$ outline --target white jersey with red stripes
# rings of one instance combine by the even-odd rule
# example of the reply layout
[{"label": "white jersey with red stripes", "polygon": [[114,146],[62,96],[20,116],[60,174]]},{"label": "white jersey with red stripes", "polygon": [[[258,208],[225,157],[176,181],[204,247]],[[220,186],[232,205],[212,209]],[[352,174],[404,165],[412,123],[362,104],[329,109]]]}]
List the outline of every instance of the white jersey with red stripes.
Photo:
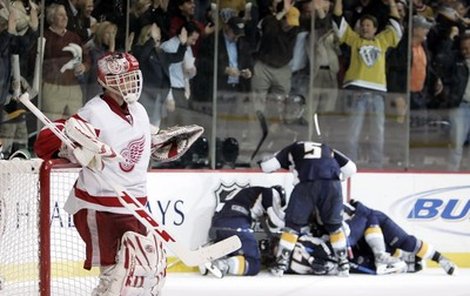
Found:
[{"label": "white jersey with red stripes", "polygon": [[[131,194],[139,199],[142,203],[146,203],[147,191],[146,184],[147,172],[150,156],[151,139],[149,118],[145,109],[141,104],[137,102],[128,105],[129,115],[114,110],[107,101],[97,95],[78,111],[77,116],[94,126],[97,131],[99,139],[110,146],[121,155],[122,159],[114,162],[106,161],[102,173],[104,177],[122,186]],[[90,169],[84,168],[80,173],[77,181],[65,205],[67,213],[73,214],[84,208],[116,213],[129,213],[126,209],[121,206],[112,188],[100,181]]]}]

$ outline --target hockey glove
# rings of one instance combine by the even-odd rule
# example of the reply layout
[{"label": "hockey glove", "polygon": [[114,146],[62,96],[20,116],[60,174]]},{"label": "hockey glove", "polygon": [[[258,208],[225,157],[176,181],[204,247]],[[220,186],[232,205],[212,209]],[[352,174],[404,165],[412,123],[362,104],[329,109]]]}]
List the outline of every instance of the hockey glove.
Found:
[{"label": "hockey glove", "polygon": [[117,160],[121,157],[108,145],[99,140],[94,127],[90,124],[81,120],[72,117],[65,122],[64,129],[65,132],[68,137],[77,144],[77,148],[73,149],[63,144],[60,150],[59,155],[60,157],[64,157],[68,159],[73,163],[77,163],[84,167],[88,167],[93,170],[102,170],[104,166],[103,160],[107,159],[110,160]]},{"label": "hockey glove", "polygon": [[162,130],[152,126],[151,136],[152,140],[151,150],[151,156],[153,160],[160,162],[167,162],[175,160],[182,156],[201,135],[204,131],[203,127],[196,125],[188,125],[186,126],[177,126]]}]

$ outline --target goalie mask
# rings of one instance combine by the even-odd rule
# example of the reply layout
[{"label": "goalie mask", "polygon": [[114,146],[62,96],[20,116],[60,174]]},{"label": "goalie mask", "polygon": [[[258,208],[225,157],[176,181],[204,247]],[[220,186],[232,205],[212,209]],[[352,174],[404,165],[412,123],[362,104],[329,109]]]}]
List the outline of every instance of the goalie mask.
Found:
[{"label": "goalie mask", "polygon": [[135,57],[128,53],[110,53],[105,55],[98,60],[98,68],[97,79],[100,85],[101,85],[108,90],[123,97],[124,101],[129,104],[136,102],[139,98],[142,90],[142,82],[143,84],[142,74],[139,68],[139,63]]}]

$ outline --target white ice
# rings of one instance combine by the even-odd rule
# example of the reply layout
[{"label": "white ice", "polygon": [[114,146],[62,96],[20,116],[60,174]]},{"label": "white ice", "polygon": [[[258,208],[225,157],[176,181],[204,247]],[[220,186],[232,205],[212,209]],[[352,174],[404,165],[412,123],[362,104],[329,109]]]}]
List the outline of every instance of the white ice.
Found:
[{"label": "white ice", "polygon": [[[198,273],[168,273],[166,281],[161,296],[423,296],[470,296],[470,269],[460,269],[458,274],[454,276],[447,276],[441,268],[429,268],[418,273],[412,274],[399,274],[380,276],[353,274],[346,278],[331,276],[314,276],[286,275],[282,277],[274,277],[266,272],[250,277],[243,277],[227,276],[221,280],[210,276],[202,276]],[[76,279],[61,279],[61,284],[67,286],[67,288],[62,287],[61,292],[57,292],[58,283],[54,284],[56,290],[50,296],[67,296],[78,295],[83,296],[90,295],[91,290],[95,285],[90,286],[90,291],[84,289],[79,289],[80,285]],[[0,290],[0,296],[38,296],[37,286],[11,285]],[[94,278],[81,278],[87,285],[98,280]]]},{"label": "white ice", "polygon": [[240,277],[230,276],[220,279],[209,276],[204,276],[194,273],[169,273],[161,296],[300,296],[412,296],[470,296],[470,269],[460,269],[458,275],[448,276],[441,268],[429,268],[418,273],[412,274],[397,274],[381,276],[363,275],[353,274],[346,278],[341,277],[288,275],[281,277],[275,277],[265,272],[253,277]]}]

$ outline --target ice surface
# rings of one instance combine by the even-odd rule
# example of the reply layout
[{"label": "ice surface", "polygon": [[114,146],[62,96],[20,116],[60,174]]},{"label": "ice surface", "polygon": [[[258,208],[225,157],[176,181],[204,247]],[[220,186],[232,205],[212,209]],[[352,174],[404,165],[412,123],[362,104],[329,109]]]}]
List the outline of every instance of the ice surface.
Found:
[{"label": "ice surface", "polygon": [[[210,276],[202,276],[198,273],[168,273],[162,296],[423,296],[470,296],[470,269],[460,269],[458,274],[454,276],[448,276],[441,268],[430,268],[416,274],[398,274],[379,276],[353,274],[346,278],[331,276],[316,276],[286,275],[282,277],[275,277],[265,272],[256,276],[246,277],[227,276],[221,279]],[[30,296],[38,295],[38,293],[31,293],[31,288],[22,287],[14,285],[0,291],[0,296],[9,296],[13,295]],[[52,292],[52,296],[70,296],[69,293]],[[89,291],[83,291],[81,295],[90,295]],[[82,280],[97,281],[96,278],[90,279],[83,278]],[[63,284],[67,282],[66,278],[62,280]],[[77,280],[69,280],[71,284]]]},{"label": "ice surface", "polygon": [[353,274],[346,278],[327,276],[314,276],[288,275],[278,278],[265,272],[253,277],[242,277],[230,276],[220,279],[209,276],[204,276],[194,273],[169,273],[163,291],[163,296],[287,296],[334,296],[338,295],[345,296],[409,296],[470,296],[470,269],[460,269],[458,274],[454,276],[448,276],[441,268],[430,268],[418,273],[412,274],[398,274],[379,276]]}]

